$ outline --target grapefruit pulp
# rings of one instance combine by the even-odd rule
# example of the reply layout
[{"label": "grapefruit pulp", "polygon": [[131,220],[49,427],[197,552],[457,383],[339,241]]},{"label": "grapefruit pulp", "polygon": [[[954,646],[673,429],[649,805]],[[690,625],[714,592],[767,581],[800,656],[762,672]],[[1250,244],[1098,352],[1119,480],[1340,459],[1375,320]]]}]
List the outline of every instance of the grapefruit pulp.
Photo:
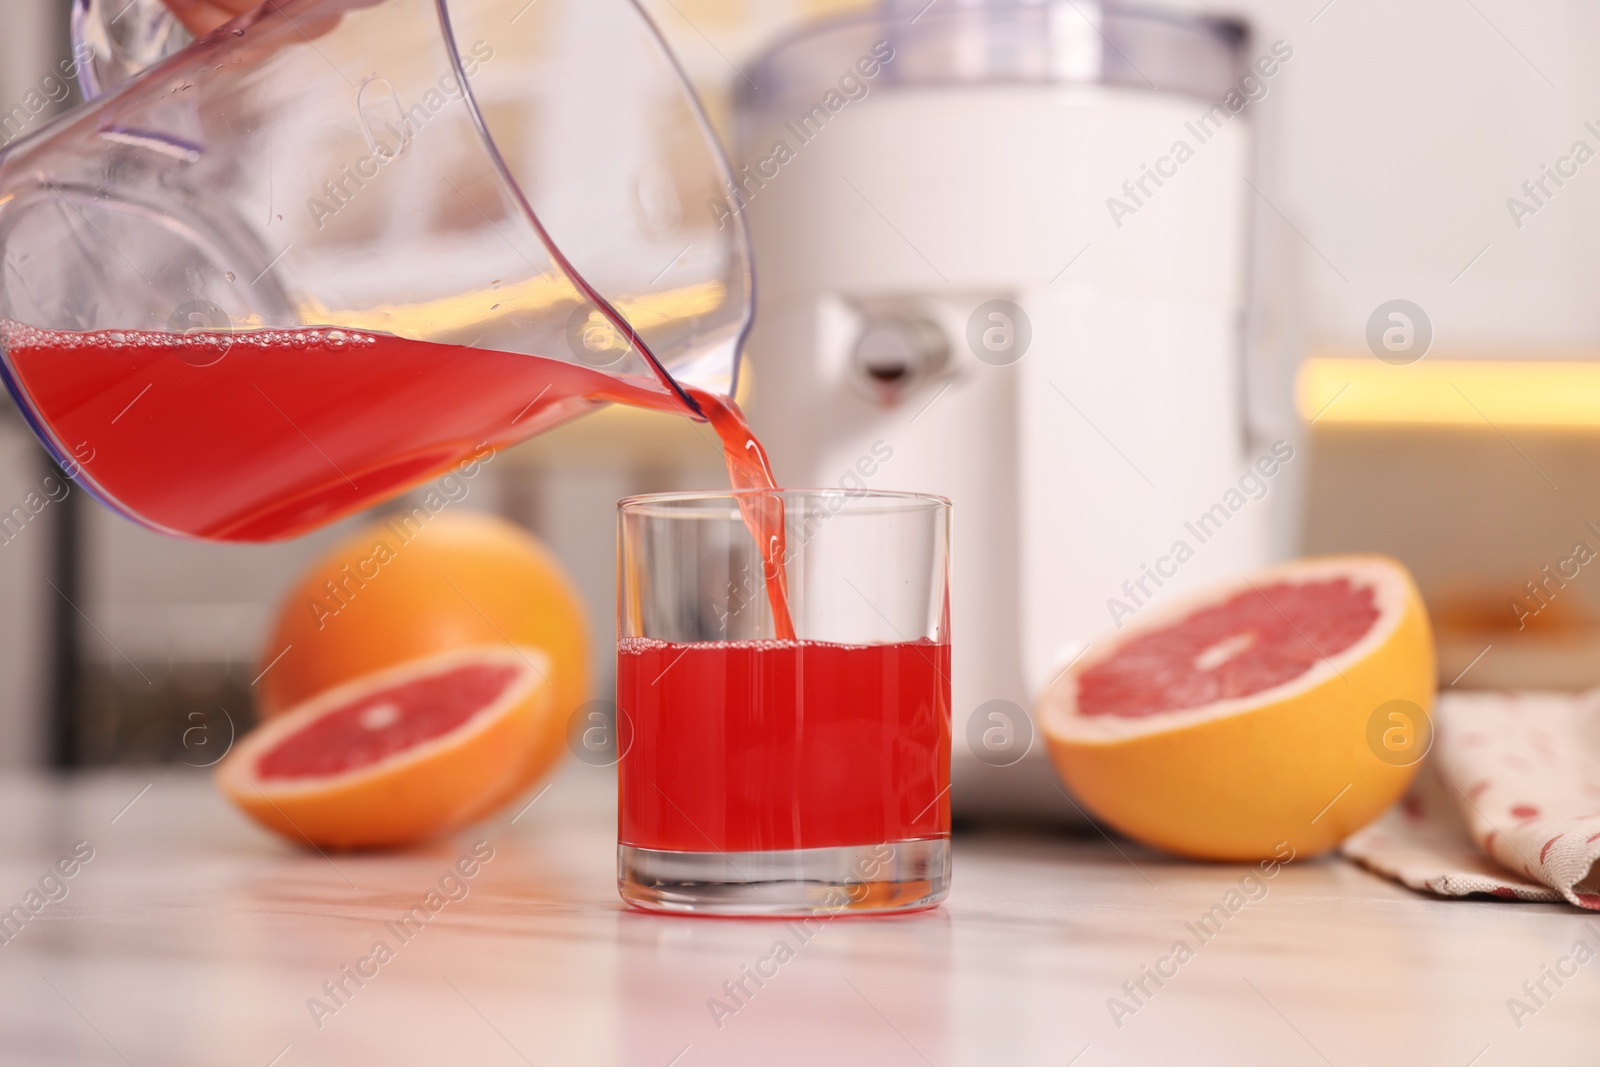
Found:
[{"label": "grapefruit pulp", "polygon": [[1221,861],[1270,858],[1285,841],[1301,858],[1324,851],[1377,816],[1405,790],[1417,762],[1380,757],[1369,741],[1369,724],[1380,707],[1414,707],[1422,721],[1430,715],[1435,685],[1434,651],[1426,612],[1410,575],[1400,563],[1379,555],[1304,559],[1274,567],[1135,621],[1082,657],[1049,686],[1039,701],[1039,722],[1058,772],[1089,810],[1132,838],[1178,854]]},{"label": "grapefruit pulp", "polygon": [[442,834],[474,819],[522,773],[526,753],[546,716],[551,695],[546,659],[539,651],[498,645],[451,650],[374,673],[338,686],[267,722],[245,737],[217,768],[218,787],[258,823],[294,841],[322,847],[357,848],[403,845]]}]

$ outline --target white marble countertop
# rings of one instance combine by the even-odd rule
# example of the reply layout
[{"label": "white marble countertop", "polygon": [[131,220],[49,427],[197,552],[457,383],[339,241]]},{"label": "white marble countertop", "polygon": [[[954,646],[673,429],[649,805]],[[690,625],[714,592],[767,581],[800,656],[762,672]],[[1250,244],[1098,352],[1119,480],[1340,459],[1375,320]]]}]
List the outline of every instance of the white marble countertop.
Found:
[{"label": "white marble countertop", "polygon": [[[81,840],[94,854],[68,879],[44,887],[59,896],[0,945],[0,1063],[11,1064],[246,1067],[377,1064],[622,1064],[655,1067],[735,1064],[1076,1065],[1138,1064],[1411,1065],[1593,1064],[1600,1060],[1600,959],[1583,965],[1517,1025],[1506,1004],[1582,941],[1600,949],[1600,922],[1567,906],[1425,899],[1335,859],[1290,864],[1204,944],[1187,927],[1239,885],[1246,868],[1183,863],[1100,838],[986,834],[957,837],[954,889],[945,907],[915,916],[835,919],[803,940],[784,922],[665,918],[626,911],[615,896],[612,809],[605,772],[572,766],[515,822],[508,815],[448,842],[403,855],[322,857],[279,844],[229,809],[201,775],[92,776],[71,783],[0,778],[0,908],[17,903]],[[494,851],[465,889],[401,940],[392,926],[480,839]],[[1161,960],[1180,939],[1195,951],[1131,1013],[1115,1021],[1107,1001]],[[337,1004],[323,990],[348,966],[373,973]],[[723,988],[759,965],[773,976],[732,1002]],[[783,939],[794,957],[762,964]]]}]

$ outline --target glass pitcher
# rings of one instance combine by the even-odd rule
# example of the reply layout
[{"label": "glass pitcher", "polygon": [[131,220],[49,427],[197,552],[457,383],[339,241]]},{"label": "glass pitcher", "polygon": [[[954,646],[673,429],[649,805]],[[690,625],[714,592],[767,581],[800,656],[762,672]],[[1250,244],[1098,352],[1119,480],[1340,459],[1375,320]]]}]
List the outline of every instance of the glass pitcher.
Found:
[{"label": "glass pitcher", "polygon": [[732,177],[690,89],[650,21],[632,0],[279,0],[189,44],[154,0],[78,0],[73,23],[89,102],[0,155],[0,351],[6,383],[41,440],[95,496],[147,526],[191,537],[252,541],[294,536],[610,401],[701,415],[695,392],[732,395],[752,294],[744,220],[725,205]]}]

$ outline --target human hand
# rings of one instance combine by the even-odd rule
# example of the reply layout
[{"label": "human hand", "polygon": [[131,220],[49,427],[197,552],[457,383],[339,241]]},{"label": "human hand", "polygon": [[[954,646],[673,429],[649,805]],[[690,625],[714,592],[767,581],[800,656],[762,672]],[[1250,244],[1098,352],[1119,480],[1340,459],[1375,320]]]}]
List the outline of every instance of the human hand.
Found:
[{"label": "human hand", "polygon": [[263,0],[164,0],[169,9],[191,32],[198,36],[208,33],[229,20],[260,5]]}]

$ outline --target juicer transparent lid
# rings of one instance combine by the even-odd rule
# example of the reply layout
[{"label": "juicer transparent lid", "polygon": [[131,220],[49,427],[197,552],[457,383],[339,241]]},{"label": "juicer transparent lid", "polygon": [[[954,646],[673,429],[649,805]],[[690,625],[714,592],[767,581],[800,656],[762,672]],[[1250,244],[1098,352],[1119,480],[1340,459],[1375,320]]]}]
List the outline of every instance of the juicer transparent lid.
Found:
[{"label": "juicer transparent lid", "polygon": [[1221,100],[1242,74],[1249,27],[1240,20],[1076,0],[883,0],[874,11],[816,23],[786,38],[758,59],[737,87],[740,110],[808,103],[839,84],[841,76],[873,69],[875,84],[892,86],[1082,84],[1179,94],[1206,100]]}]

